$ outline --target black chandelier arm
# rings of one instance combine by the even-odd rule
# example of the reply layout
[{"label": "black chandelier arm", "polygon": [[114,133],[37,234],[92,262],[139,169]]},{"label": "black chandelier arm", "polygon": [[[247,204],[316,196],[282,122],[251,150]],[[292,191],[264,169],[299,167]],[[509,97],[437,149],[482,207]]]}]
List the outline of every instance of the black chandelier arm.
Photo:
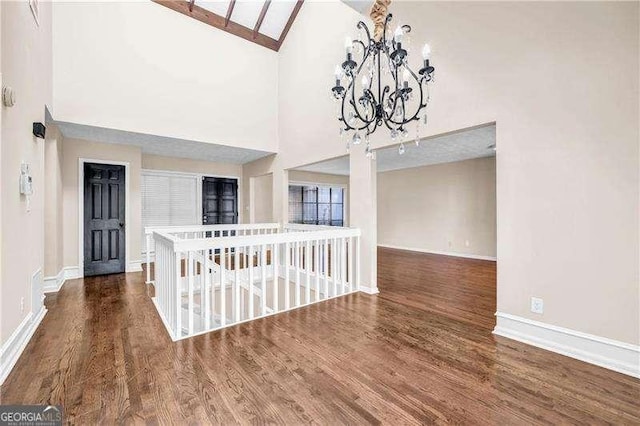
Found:
[{"label": "black chandelier arm", "polygon": [[382,35],[382,40],[381,40],[383,45],[386,46],[386,40],[387,42],[386,36],[389,24],[391,22],[392,18],[392,14],[390,12],[386,17],[384,23],[384,27]]},{"label": "black chandelier arm", "polygon": [[[393,96],[394,98],[394,106],[390,115],[389,113],[388,120],[389,122],[398,126],[401,127],[409,122],[414,118],[407,120],[406,117],[406,105],[404,99],[398,91],[390,93],[390,97]],[[397,121],[392,118],[397,108],[398,98],[401,103],[403,110],[403,117],[402,121]],[[422,108],[418,108],[418,112],[419,110]]]},{"label": "black chandelier arm", "polygon": [[[420,99],[418,104],[418,108],[411,118],[407,119],[406,122],[407,123],[414,120],[418,120],[418,115],[423,108],[426,107],[426,103],[424,103],[424,95],[423,86],[421,80],[413,71],[409,66],[404,67],[409,71],[410,74],[414,79],[419,88],[420,94]],[[403,99],[403,109],[405,104]],[[404,113],[406,114],[406,109],[404,109]]]},{"label": "black chandelier arm", "polygon": [[[354,102],[350,102],[356,112],[355,117],[359,119],[363,123],[365,123],[365,127],[369,125],[375,118],[375,114],[374,116],[373,114],[371,118],[368,118],[370,109],[363,105],[365,110],[362,114],[358,109]],[[363,128],[364,127],[360,127],[359,130]]]},{"label": "black chandelier arm", "polygon": [[348,97],[347,93],[342,99],[341,112],[342,117],[339,118],[339,120],[344,122],[346,126],[345,130],[354,130],[358,131],[368,127],[372,120],[365,120],[360,113],[355,102],[355,80],[352,80],[350,84],[347,89],[347,91],[351,90],[352,97],[348,102],[354,110],[354,116],[361,120],[366,125],[359,127],[355,127],[349,124],[348,120],[345,117],[345,103]]},{"label": "black chandelier arm", "polygon": [[396,130],[396,128],[391,126],[391,120],[386,118],[383,120],[386,127],[391,131]]},{"label": "black chandelier arm", "polygon": [[370,46],[372,45],[372,39],[370,33],[370,32],[367,26],[363,21],[359,21],[356,28],[364,30],[365,34],[366,32],[367,40],[367,45]]},{"label": "black chandelier arm", "polygon": [[365,43],[360,40],[357,39],[353,40],[354,45],[355,44],[358,44],[362,46],[363,51],[361,60],[360,65],[364,64],[364,63],[369,55],[369,47],[364,44]]},{"label": "black chandelier arm", "polygon": [[355,113],[355,117],[365,124],[363,127],[354,127],[354,129],[361,130],[369,125],[372,120],[368,120],[363,117],[358,108],[355,99],[355,83],[352,87],[351,91],[352,97],[351,95],[351,99],[349,102],[353,108],[353,109]]},{"label": "black chandelier arm", "polygon": [[[390,86],[386,85],[384,89],[383,90],[380,100],[380,104],[382,108],[382,113],[385,123],[392,118],[392,116],[395,110],[395,103],[394,101],[394,106],[392,109],[391,113],[388,114],[384,109],[385,102],[387,102],[391,99],[395,92],[390,92]],[[388,93],[388,96],[384,96],[387,95]]]},{"label": "black chandelier arm", "polygon": [[[363,123],[367,123],[362,127],[354,127],[349,124],[346,120],[344,120],[351,130],[361,130],[368,126],[370,123],[376,119],[375,115],[375,111],[373,111],[372,118],[369,120],[365,119],[358,108],[356,103],[355,94],[356,79],[358,78],[366,61],[370,55],[371,51],[370,49],[365,49],[363,54],[363,58],[356,71],[352,75],[351,81],[347,89],[347,94],[350,90],[351,94],[351,99],[349,102],[353,108],[355,113],[356,118],[360,119]],[[344,101],[348,96],[346,93],[343,99],[342,111],[342,115],[344,118]],[[376,99],[373,95],[371,99]],[[357,40],[357,42],[362,43],[361,41]]]},{"label": "black chandelier arm", "polygon": [[394,80],[395,84],[395,89],[394,91],[390,93],[389,97],[392,98],[393,96],[393,105],[391,113],[389,115],[389,119],[392,123],[399,124],[393,120],[393,116],[395,113],[397,106],[399,94],[398,93],[399,90],[398,73],[399,68],[397,67],[396,66],[392,72],[392,76]]}]

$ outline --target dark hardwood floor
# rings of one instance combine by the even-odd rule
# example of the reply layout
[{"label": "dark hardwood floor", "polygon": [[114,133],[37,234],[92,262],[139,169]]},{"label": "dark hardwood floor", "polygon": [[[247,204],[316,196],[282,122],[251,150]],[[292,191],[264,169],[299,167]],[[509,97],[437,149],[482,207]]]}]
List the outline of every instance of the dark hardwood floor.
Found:
[{"label": "dark hardwood floor", "polygon": [[63,404],[67,421],[74,424],[127,423],[231,424],[235,423],[404,424],[460,423],[471,424],[640,424],[640,380],[490,334],[495,310],[495,263],[380,249],[379,296],[357,294],[174,343],[169,338],[151,302],[141,273],[90,278],[66,282],[59,294],[47,297],[48,313],[1,390],[1,403]]}]

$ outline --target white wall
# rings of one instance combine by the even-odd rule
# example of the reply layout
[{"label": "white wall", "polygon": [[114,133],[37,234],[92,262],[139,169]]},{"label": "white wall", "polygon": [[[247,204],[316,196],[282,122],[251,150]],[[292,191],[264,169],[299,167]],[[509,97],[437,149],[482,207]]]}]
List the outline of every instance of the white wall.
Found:
[{"label": "white wall", "polygon": [[253,223],[268,223],[273,222],[273,173],[268,174],[251,178],[251,208],[250,221]]},{"label": "white wall", "polygon": [[75,2],[55,3],[53,7],[54,92],[55,120],[207,142],[272,151],[277,150],[277,86],[278,58],[275,52],[212,27],[150,1],[140,2]]},{"label": "white wall", "polygon": [[43,185],[44,183],[44,276],[48,278],[56,277],[63,267],[63,228],[64,224],[62,188],[62,150],[63,138],[55,124],[48,124],[46,134],[44,170],[45,175]]},{"label": "white wall", "polygon": [[496,258],[496,196],[495,157],[484,158],[378,173],[377,180],[378,220],[378,244],[431,252],[479,256]]},{"label": "white wall", "polygon": [[[639,210],[639,118],[638,97],[639,3],[633,2],[394,2],[391,7],[397,22],[412,24],[412,61],[417,62],[422,42],[431,42],[436,73],[428,127],[421,130],[423,137],[497,121],[497,205],[498,311],[635,344],[640,343],[639,234],[638,214]],[[333,67],[342,55],[344,34],[355,34],[353,14],[334,3],[306,3],[281,52],[280,95],[280,148],[287,168],[344,154],[344,145],[338,138],[335,108],[329,98]],[[546,311],[541,315],[529,312],[530,296],[543,297]],[[391,144],[385,133],[372,141],[376,147]]]},{"label": "white wall", "polygon": [[[17,103],[11,108],[2,106],[0,155],[1,161],[1,217],[2,223],[0,297],[0,341],[4,343],[31,310],[31,277],[37,271],[43,269],[44,235],[44,141],[32,135],[32,122],[45,122],[45,105],[51,105],[52,94],[51,73],[51,3],[40,2],[40,26],[36,25],[27,2],[1,2],[1,65],[2,83],[13,88],[17,95]],[[19,194],[18,186],[21,161],[30,163],[35,188],[28,212],[26,198]],[[24,299],[24,309],[21,309],[21,299]]]},{"label": "white wall", "polygon": [[279,132],[280,144],[279,155],[285,168],[291,168],[347,154],[345,145],[340,139],[338,122],[336,118],[336,105],[332,99],[330,89],[334,85],[333,74],[335,65],[344,61],[344,40],[346,35],[356,36],[355,26],[362,16],[339,1],[305,2],[279,52]]},{"label": "white wall", "polygon": [[306,183],[311,183],[329,185],[338,185],[348,187],[349,181],[349,176],[324,173],[311,172],[298,170],[289,170],[289,179],[291,182]]}]

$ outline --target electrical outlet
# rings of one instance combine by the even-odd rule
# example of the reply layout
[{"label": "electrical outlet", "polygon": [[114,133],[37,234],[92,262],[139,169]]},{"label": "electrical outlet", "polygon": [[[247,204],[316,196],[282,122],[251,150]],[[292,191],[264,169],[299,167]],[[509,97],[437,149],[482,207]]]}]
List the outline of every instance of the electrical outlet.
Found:
[{"label": "electrical outlet", "polygon": [[20,301],[20,305],[21,313],[24,312],[24,297],[22,297]]},{"label": "electrical outlet", "polygon": [[465,246],[468,247],[470,246],[470,244],[469,240],[465,240]]},{"label": "electrical outlet", "polygon": [[543,299],[535,297],[531,297],[531,312],[539,314],[543,314],[544,306]]}]

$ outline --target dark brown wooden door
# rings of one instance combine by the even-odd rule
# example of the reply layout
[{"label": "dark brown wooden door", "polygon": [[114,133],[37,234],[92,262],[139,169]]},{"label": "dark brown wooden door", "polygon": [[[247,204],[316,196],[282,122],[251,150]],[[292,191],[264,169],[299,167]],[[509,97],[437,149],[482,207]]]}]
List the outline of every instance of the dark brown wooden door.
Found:
[{"label": "dark brown wooden door", "polygon": [[202,187],[203,195],[202,199],[203,201],[203,224],[234,224],[238,223],[238,207],[237,196],[238,186],[237,179],[207,177],[203,177],[203,183]]},{"label": "dark brown wooden door", "polygon": [[116,165],[85,163],[84,168],[84,275],[89,276],[125,272],[125,167]]}]

